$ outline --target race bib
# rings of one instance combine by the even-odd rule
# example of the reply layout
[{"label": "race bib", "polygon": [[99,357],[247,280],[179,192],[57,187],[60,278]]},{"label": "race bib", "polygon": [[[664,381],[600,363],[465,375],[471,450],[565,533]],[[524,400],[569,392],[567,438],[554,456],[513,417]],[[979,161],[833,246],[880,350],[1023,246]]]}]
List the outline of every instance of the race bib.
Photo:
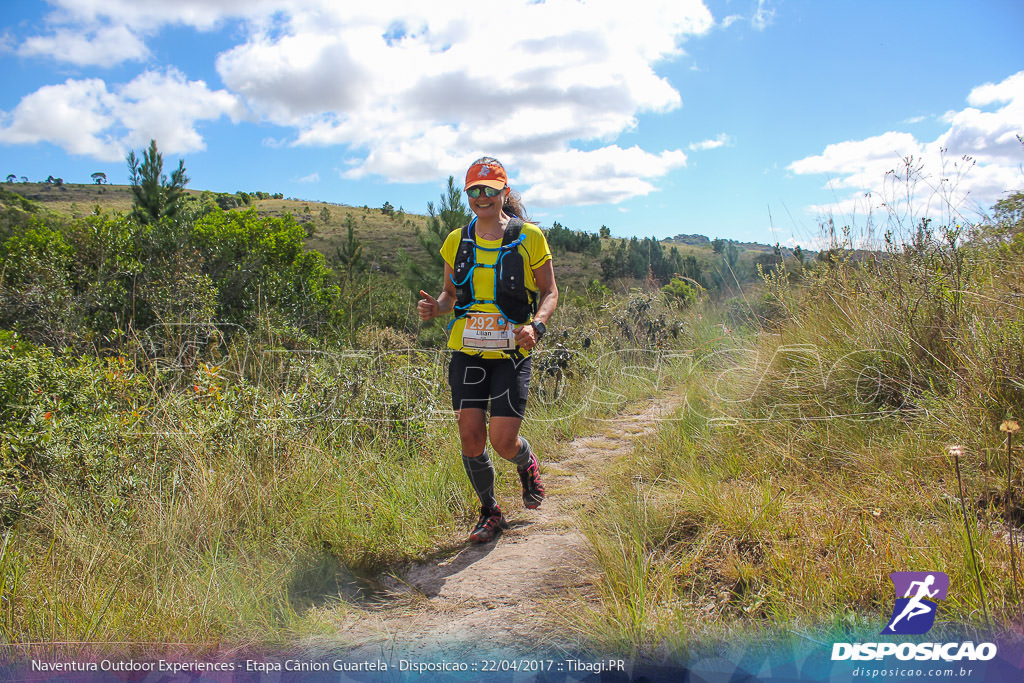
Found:
[{"label": "race bib", "polygon": [[515,348],[513,325],[498,313],[469,313],[466,319],[463,334],[463,347],[476,350],[511,350]]}]

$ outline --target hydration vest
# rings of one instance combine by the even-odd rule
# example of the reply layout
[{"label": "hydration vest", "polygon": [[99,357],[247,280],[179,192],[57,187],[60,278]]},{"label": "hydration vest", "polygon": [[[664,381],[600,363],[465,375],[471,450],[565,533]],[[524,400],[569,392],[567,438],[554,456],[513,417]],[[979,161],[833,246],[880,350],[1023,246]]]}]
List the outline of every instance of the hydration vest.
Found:
[{"label": "hydration vest", "polygon": [[[515,325],[527,322],[536,311],[536,293],[527,289],[525,263],[523,257],[518,248],[525,238],[522,234],[523,220],[513,216],[508,222],[500,247],[492,248],[477,246],[475,236],[475,218],[462,229],[462,238],[453,265],[451,280],[456,290],[456,302],[454,306],[455,319],[464,318],[474,304],[493,304],[504,318]],[[476,268],[490,268],[494,275],[494,298],[490,300],[477,299],[473,288],[473,276]],[[493,266],[477,263],[476,250],[500,252]]]}]

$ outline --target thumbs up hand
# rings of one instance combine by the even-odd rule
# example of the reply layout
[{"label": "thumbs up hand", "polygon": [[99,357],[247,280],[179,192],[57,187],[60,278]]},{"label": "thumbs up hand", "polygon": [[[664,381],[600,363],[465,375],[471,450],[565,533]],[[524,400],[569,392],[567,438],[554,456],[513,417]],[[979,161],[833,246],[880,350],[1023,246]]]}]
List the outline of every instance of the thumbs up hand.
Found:
[{"label": "thumbs up hand", "polygon": [[420,289],[420,294],[423,298],[417,302],[417,311],[420,318],[425,321],[431,320],[440,314],[438,301],[434,297]]}]

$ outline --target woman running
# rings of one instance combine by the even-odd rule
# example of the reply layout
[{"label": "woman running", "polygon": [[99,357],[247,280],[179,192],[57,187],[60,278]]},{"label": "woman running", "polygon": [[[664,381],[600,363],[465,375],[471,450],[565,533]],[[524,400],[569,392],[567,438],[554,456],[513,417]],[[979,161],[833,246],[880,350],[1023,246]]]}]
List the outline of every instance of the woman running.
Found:
[{"label": "woman running", "polygon": [[540,229],[528,221],[519,196],[509,188],[505,168],[494,158],[484,157],[474,162],[467,172],[465,188],[474,218],[466,227],[451,232],[440,250],[445,262],[442,291],[436,299],[422,290],[417,312],[425,322],[454,310],[455,318],[449,326],[448,347],[453,350],[448,373],[459,430],[464,467],[481,504],[481,516],[469,539],[473,543],[487,543],[508,525],[494,495],[495,471],[487,450],[488,432],[491,446],[499,456],[516,464],[522,485],[522,499],[527,509],[538,509],[544,497],[537,457],[519,431],[525,413],[531,370],[530,352],[545,334],[545,325],[557,306],[558,297],[549,245]]}]

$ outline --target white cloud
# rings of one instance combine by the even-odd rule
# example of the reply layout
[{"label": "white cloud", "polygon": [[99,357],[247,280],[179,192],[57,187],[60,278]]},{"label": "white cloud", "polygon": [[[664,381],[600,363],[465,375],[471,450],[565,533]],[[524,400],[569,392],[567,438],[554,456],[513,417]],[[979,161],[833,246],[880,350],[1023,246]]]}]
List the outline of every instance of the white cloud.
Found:
[{"label": "white cloud", "polygon": [[[494,154],[524,171],[539,166],[542,160],[570,152],[578,141],[610,142],[635,126],[639,112],[666,112],[681,106],[680,94],[653,69],[656,62],[681,55],[680,40],[711,29],[711,15],[700,2],[642,2],[638,11],[623,14],[618,3],[557,0],[546,3],[525,3],[502,10],[502,30],[496,33],[486,12],[464,12],[454,4],[423,10],[418,4],[397,14],[390,5],[335,12],[325,6],[314,15],[294,11],[282,29],[272,35],[261,33],[219,56],[217,67],[227,87],[245,96],[251,107],[276,124],[296,128],[296,145],[342,145],[361,154],[345,176],[377,175],[401,181],[425,181],[444,176],[484,153]],[[652,191],[656,174],[613,179],[618,189],[583,193],[588,197],[605,196],[623,199]],[[550,181],[568,188],[574,181],[554,173]]]},{"label": "white cloud", "polygon": [[704,151],[713,149],[732,144],[732,139],[726,133],[722,133],[712,139],[708,139],[700,142],[690,143],[689,148],[692,151]]},{"label": "white cloud", "polygon": [[520,172],[518,176],[509,179],[513,188],[524,182],[529,188],[522,193],[528,205],[549,206],[617,203],[633,197],[646,195],[657,189],[650,181],[663,176],[672,170],[686,166],[687,156],[680,150],[668,150],[656,155],[645,151],[636,146],[626,149],[613,145],[589,151],[565,150],[521,158],[513,157]]},{"label": "white cloud", "polygon": [[[940,136],[937,143],[954,154],[969,154],[980,161],[996,163],[1021,162],[1021,145],[1016,136],[1024,133],[1024,71],[1020,71],[997,84],[988,83],[973,89],[967,99],[971,107],[944,115],[943,120],[950,124],[950,129]],[[982,111],[978,107],[1001,105],[994,111]]]},{"label": "white cloud", "polygon": [[147,57],[149,52],[142,40],[124,26],[108,26],[91,29],[85,32],[68,28],[57,29],[53,35],[29,37],[18,49],[18,53],[24,56],[41,56],[82,66],[110,66],[129,60],[141,60]]},{"label": "white cloud", "polygon": [[63,148],[69,153],[90,156],[106,160],[118,159],[121,151],[102,135],[117,122],[112,112],[116,98],[108,92],[105,84],[101,79],[68,80],[63,84],[46,86],[23,98],[11,114],[0,116],[0,143],[29,144],[45,140]]},{"label": "white cloud", "polygon": [[922,146],[910,133],[888,132],[881,135],[861,140],[829,144],[821,155],[807,157],[791,163],[787,168],[795,174],[826,174],[839,177],[829,181],[829,187],[840,188],[869,188],[883,177],[886,172],[895,168],[901,159],[911,156],[920,156],[924,151]]},{"label": "white cloud", "polygon": [[237,121],[244,115],[244,110],[235,96],[223,90],[211,91],[203,81],[187,81],[182,73],[172,69],[165,72],[147,71],[119,89],[118,117],[128,132],[126,139],[132,145],[143,144],[155,138],[168,153],[178,153],[205,149],[205,143],[196,128],[197,121],[214,120],[226,115]]},{"label": "white cloud", "polygon": [[1006,192],[1024,186],[1021,165],[1024,161],[1024,149],[1016,136],[1024,132],[1024,74],[1023,70],[996,84],[989,83],[973,89],[966,100],[972,106],[948,113],[942,118],[950,127],[933,141],[919,141],[910,133],[892,131],[865,139],[828,145],[822,154],[794,161],[786,168],[796,174],[828,175],[827,188],[845,192],[833,204],[810,206],[808,210],[822,214],[864,215],[881,211],[889,221],[912,225],[919,217],[930,216],[945,222],[968,220],[977,212],[988,208]]},{"label": "white cloud", "polygon": [[129,148],[146,144],[151,139],[156,139],[163,152],[174,154],[203,149],[205,145],[195,126],[198,121],[215,119],[226,114],[236,119],[243,113],[236,97],[224,91],[210,91],[203,81],[187,81],[178,70],[170,69],[165,72],[148,71],[110,92],[102,79],[68,80],[58,85],[45,86],[23,98],[11,113],[0,113],[0,142],[12,144],[32,144],[45,141],[61,147],[70,153],[111,161],[121,159]]},{"label": "white cloud", "polygon": [[[218,56],[216,67],[224,83],[261,120],[294,130],[293,145],[340,146],[349,177],[376,175],[403,183],[436,179],[460,169],[485,152],[517,165],[523,177],[543,177],[553,194],[574,195],[573,180],[560,173],[533,174],[546,160],[565,157],[582,145],[608,157],[630,161],[636,153],[612,145],[618,136],[635,128],[639,114],[668,112],[683,105],[679,92],[655,70],[658,63],[683,56],[682,41],[711,30],[714,19],[701,0],[637,0],[626,13],[617,0],[520,0],[502,5],[495,25],[495,13],[450,0],[425,4],[411,0],[386,0],[360,5],[321,0],[49,0],[56,8],[48,18],[52,35],[27,39],[19,48],[25,53],[40,53],[59,36],[73,38],[52,56],[85,65],[101,60],[100,35],[148,36],[168,25],[187,25],[203,31],[237,21],[242,41]],[[205,99],[194,92],[182,94],[197,106],[164,118],[135,100],[138,118],[158,123],[186,148],[202,144],[193,122],[238,108],[226,91],[207,92]],[[651,192],[658,177],[686,162],[681,150],[636,150],[655,161],[631,176],[616,170],[606,187],[579,193],[580,202],[608,196],[616,201]],[[134,130],[142,121],[125,121],[120,107],[104,105],[95,97],[80,105],[108,117],[77,146],[116,149],[125,135],[111,135],[109,119]],[[15,112],[0,132],[0,139],[16,139],[15,131],[34,130],[19,139],[62,139],[59,133],[44,133]],[[146,47],[130,42],[118,51],[106,50],[108,59],[136,59]],[[111,97],[102,83],[94,87]]]},{"label": "white cloud", "polygon": [[800,237],[792,236],[782,242],[782,246],[792,249],[799,247],[803,250],[820,251],[830,248],[829,239],[827,236],[817,235],[809,237]]},{"label": "white cloud", "polygon": [[774,22],[775,9],[768,7],[768,0],[758,0],[757,8],[751,20],[751,24],[757,31],[763,31]]},{"label": "white cloud", "polygon": [[900,123],[907,124],[913,124],[918,123],[924,121],[928,117],[921,115],[917,116],[913,116],[905,119]]},{"label": "white cloud", "polygon": [[[255,19],[270,16],[285,3],[278,0],[177,0],[172,3],[162,0],[46,0],[56,8],[49,18],[52,23],[96,23],[103,22],[147,30],[170,24],[186,25],[202,30],[212,29],[227,19],[238,17]],[[323,3],[317,2],[296,3],[314,6]]]},{"label": "white cloud", "polygon": [[1019,101],[1024,92],[1024,72],[1018,72],[997,84],[987,83],[972,89],[968,96],[967,103],[974,107],[978,107],[1000,103],[1011,103],[1015,100]]},{"label": "white cloud", "polygon": [[314,172],[310,174],[294,180],[294,182],[305,183],[317,183],[321,180],[318,172]]},{"label": "white cloud", "polygon": [[721,24],[724,29],[729,27],[738,21],[742,20],[743,18],[741,15],[736,14],[727,16],[722,20]]},{"label": "white cloud", "polygon": [[231,19],[245,20],[255,26],[267,27],[273,25],[276,10],[283,4],[280,0],[178,0],[172,3],[165,0],[47,0],[55,9],[46,16],[46,23],[52,34],[27,36],[16,51],[23,56],[44,57],[81,66],[113,66],[123,62],[143,60],[151,54],[141,37],[156,32],[159,28],[170,25],[186,25],[202,31],[213,29]]}]

